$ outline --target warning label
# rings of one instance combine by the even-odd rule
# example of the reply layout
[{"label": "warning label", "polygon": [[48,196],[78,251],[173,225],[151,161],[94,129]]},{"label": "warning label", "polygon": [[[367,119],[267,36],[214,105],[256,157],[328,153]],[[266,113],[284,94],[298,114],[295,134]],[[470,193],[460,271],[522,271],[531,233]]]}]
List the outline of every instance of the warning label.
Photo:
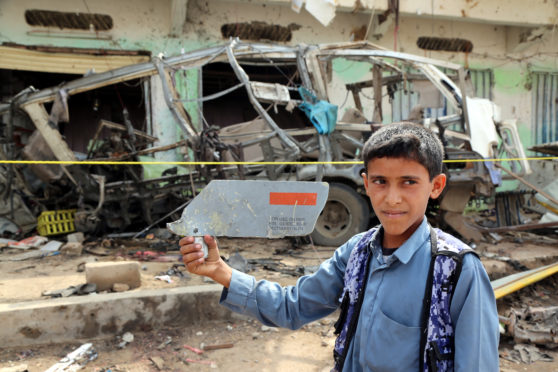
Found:
[{"label": "warning label", "polygon": [[307,223],[306,218],[302,217],[296,217],[270,216],[269,227],[272,231],[289,232],[301,232],[305,231]]}]

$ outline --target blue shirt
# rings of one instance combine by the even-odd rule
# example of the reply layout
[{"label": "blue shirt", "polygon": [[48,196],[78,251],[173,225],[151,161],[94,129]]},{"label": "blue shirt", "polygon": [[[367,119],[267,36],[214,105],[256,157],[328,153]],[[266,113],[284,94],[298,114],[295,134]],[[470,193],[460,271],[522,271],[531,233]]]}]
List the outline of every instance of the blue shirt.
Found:
[{"label": "blue shirt", "polygon": [[[408,240],[402,245],[384,262],[380,245],[378,241],[371,245],[372,253],[370,271],[356,332],[349,348],[343,371],[419,371],[421,310],[431,258],[430,237],[427,221],[425,217],[423,222]],[[279,284],[263,280],[257,281],[251,276],[234,270],[229,289],[224,289],[220,303],[234,311],[255,317],[267,325],[296,329],[307,323],[328,315],[337,309],[344,285],[343,280],[346,265],[351,252],[363,234],[359,234],[337,249],[331,258],[321,264],[319,270],[312,275],[300,277],[295,285],[282,288]],[[454,293],[450,310],[455,329],[455,371],[475,371],[490,372],[499,370],[498,344],[499,340],[498,316],[494,294],[488,277],[479,259],[471,254],[464,256],[462,271]]]}]

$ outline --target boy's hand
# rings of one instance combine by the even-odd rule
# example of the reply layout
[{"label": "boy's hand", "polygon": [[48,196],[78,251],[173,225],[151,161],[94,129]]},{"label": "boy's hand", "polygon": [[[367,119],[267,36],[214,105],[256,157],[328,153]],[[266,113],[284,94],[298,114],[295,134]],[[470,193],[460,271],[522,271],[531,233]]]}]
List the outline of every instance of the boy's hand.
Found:
[{"label": "boy's hand", "polygon": [[221,259],[215,238],[205,234],[204,240],[208,247],[208,255],[205,259],[201,245],[194,242],[194,237],[191,236],[183,238],[179,241],[180,251],[183,256],[183,261],[187,269],[191,273],[208,277],[228,288],[229,287],[232,274],[231,268]]}]

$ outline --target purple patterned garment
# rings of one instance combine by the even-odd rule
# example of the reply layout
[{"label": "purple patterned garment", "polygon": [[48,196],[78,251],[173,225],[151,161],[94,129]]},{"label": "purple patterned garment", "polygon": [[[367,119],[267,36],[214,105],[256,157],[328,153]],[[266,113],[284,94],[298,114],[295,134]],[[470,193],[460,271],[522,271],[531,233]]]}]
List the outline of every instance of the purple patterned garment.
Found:
[{"label": "purple patterned garment", "polygon": [[422,356],[423,360],[423,372],[439,371],[450,372],[454,370],[454,328],[450,314],[451,296],[457,283],[458,266],[461,262],[463,253],[472,252],[471,248],[456,238],[435,228],[435,232],[438,237],[437,242],[437,252],[433,266],[430,304],[425,327],[426,341]]},{"label": "purple patterned garment", "polygon": [[346,270],[344,276],[344,282],[345,286],[341,297],[340,302],[348,295],[349,302],[343,324],[335,343],[334,351],[335,361],[335,367],[332,371],[338,371],[343,362],[338,359],[339,357],[343,360],[346,354],[346,349],[349,345],[347,338],[351,321],[357,304],[363,291],[365,282],[366,268],[371,253],[367,246],[378,229],[379,228],[375,227],[365,233],[359,241],[355,249],[353,249],[347,263]]}]

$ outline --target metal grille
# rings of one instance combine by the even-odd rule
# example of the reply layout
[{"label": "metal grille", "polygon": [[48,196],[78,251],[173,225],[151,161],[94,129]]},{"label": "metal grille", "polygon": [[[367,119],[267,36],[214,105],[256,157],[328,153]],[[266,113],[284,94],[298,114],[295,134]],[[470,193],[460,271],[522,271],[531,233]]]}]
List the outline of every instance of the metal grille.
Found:
[{"label": "metal grille", "polygon": [[113,25],[113,20],[109,15],[101,14],[67,12],[65,12],[33,9],[33,10],[25,10],[25,18],[27,23],[32,26],[55,27],[62,29],[76,29],[85,30],[106,31],[112,29]]},{"label": "metal grille", "polygon": [[558,141],[558,72],[532,72],[532,123],[534,144],[541,144]]},{"label": "metal grille", "polygon": [[489,69],[479,70],[473,69],[469,69],[471,80],[475,93],[475,97],[484,98],[491,100],[493,99],[492,94],[492,88],[494,84],[494,78],[493,71]]}]

